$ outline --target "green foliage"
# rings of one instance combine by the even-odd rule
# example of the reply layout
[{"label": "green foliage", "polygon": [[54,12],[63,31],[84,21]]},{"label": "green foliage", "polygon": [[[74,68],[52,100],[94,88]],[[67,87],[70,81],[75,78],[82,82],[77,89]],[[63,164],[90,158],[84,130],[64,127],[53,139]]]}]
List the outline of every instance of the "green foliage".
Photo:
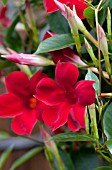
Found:
[{"label": "green foliage", "polygon": [[107,108],[104,114],[103,122],[104,128],[104,132],[108,140],[111,139],[112,139],[112,102]]},{"label": "green foliage", "polygon": [[71,34],[60,34],[62,35],[54,36],[45,40],[40,43],[36,52],[34,53],[36,54],[48,52],[57,50],[72,46],[72,45],[76,44],[74,42],[74,40]]},{"label": "green foliage", "polygon": [[19,34],[14,30],[16,25],[17,24],[19,20],[19,16],[17,16],[14,21],[13,21],[11,25],[7,30],[5,39],[5,43],[6,43],[8,47],[16,51],[17,52],[21,52],[22,44]]},{"label": "green foliage", "polygon": [[68,133],[64,133],[56,135],[50,138],[50,140],[54,140],[62,142],[71,141],[88,141],[95,142],[96,140],[96,138],[91,135],[87,134],[82,134],[74,132],[66,132]]},{"label": "green foliage", "polygon": [[72,170],[75,170],[75,168],[70,156],[71,155],[66,152],[67,151],[62,150],[59,150],[59,153],[64,164],[65,168],[65,170],[70,170],[68,169]]},{"label": "green foliage", "polygon": [[106,140],[106,145],[111,154],[112,154],[112,140],[108,140],[107,142]]},{"label": "green foliage", "polygon": [[48,16],[48,22],[50,26],[51,31],[57,33],[58,34],[62,34],[70,32],[67,20],[63,17],[59,11],[57,11]]},{"label": "green foliage", "polygon": [[9,157],[11,152],[13,148],[13,145],[12,145],[4,151],[0,157],[0,169],[1,169]]},{"label": "green foliage", "polygon": [[111,11],[112,7],[112,0],[106,0],[108,1],[104,1],[106,2],[99,13],[99,24],[102,25],[104,24],[106,17],[107,12],[107,8],[108,6]]},{"label": "green foliage", "polygon": [[38,153],[42,151],[43,149],[43,147],[37,147],[39,148],[35,148],[29,151],[18,159],[13,163],[10,169],[11,170],[13,170],[21,165],[30,159]]},{"label": "green foliage", "polygon": [[85,80],[91,80],[95,81],[94,85],[93,86],[96,91],[97,94],[99,94],[99,80],[97,76],[89,69],[88,70],[88,71],[85,77]]},{"label": "green foliage", "polygon": [[92,170],[94,168],[98,167],[99,165],[97,154],[95,152],[93,148],[89,148],[82,146],[81,148],[72,152],[72,159],[75,166],[75,170]]}]

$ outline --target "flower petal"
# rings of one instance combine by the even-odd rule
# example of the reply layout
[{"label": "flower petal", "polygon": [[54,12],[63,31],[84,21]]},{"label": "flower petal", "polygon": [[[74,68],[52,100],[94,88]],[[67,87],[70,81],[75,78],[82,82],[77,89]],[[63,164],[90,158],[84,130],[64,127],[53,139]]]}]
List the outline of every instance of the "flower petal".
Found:
[{"label": "flower petal", "polygon": [[47,75],[43,73],[39,70],[39,71],[35,73],[32,77],[29,82],[30,86],[30,91],[32,95],[34,95],[36,91],[35,90],[38,83],[41,79],[47,77]]},{"label": "flower petal", "polygon": [[[44,6],[48,14],[49,13],[54,12],[58,10],[58,8],[54,2],[53,0],[44,0],[43,3],[44,1]],[[69,0],[58,0],[61,2],[65,4],[67,4],[71,1]]]},{"label": "flower petal", "polygon": [[36,113],[37,120],[38,120],[42,122],[43,122],[42,116],[43,114],[44,109],[45,110],[47,106],[42,102],[38,100],[37,100]]},{"label": "flower petal", "polygon": [[85,127],[85,117],[84,119],[85,115],[85,107],[81,105],[77,102],[73,105],[73,106],[71,110],[70,109],[70,114],[68,120],[68,126],[70,130],[74,131],[78,131],[80,129]]},{"label": "flower petal", "polygon": [[52,79],[48,78],[43,78],[38,84],[36,88],[36,95],[35,97],[39,100],[43,102],[48,105],[56,105],[65,100],[65,98],[63,94],[64,93],[63,89],[60,88]]},{"label": "flower petal", "polygon": [[37,121],[36,114],[36,113],[35,109],[31,110],[24,110],[22,115],[20,115],[14,118],[12,121],[11,127],[14,132],[20,135],[26,134],[29,135],[31,134],[33,128]]},{"label": "flower petal", "polygon": [[68,119],[68,115],[71,107],[71,105],[69,105],[66,103],[62,103],[59,105],[51,106],[46,109],[43,113],[43,117],[44,123],[48,126],[50,126],[53,131],[54,131],[65,124],[66,123]]},{"label": "flower petal", "polygon": [[0,96],[0,117],[3,118],[10,117],[14,117],[18,115],[22,114],[22,109],[23,109],[21,104],[21,100],[19,98],[12,94],[4,94]]},{"label": "flower petal", "polygon": [[55,75],[57,83],[66,90],[68,90],[72,88],[73,88],[73,86],[76,82],[78,78],[79,72],[76,66],[72,64],[67,62],[68,63],[61,63],[59,61],[56,67]]},{"label": "flower petal", "polygon": [[93,87],[94,81],[86,80],[82,80],[78,82],[75,87],[75,93],[77,97],[79,103],[84,106],[90,105],[95,102],[95,91]]},{"label": "flower petal", "polygon": [[29,95],[29,83],[28,76],[24,73],[20,71],[16,71],[12,73],[5,79],[6,83],[6,87],[9,93],[12,93],[16,95],[21,98],[26,97]]}]

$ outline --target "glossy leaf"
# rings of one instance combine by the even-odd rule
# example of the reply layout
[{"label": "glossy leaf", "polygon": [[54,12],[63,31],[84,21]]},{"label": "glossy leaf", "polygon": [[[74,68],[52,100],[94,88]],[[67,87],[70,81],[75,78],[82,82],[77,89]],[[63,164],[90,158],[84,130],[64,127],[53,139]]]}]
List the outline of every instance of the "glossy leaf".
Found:
[{"label": "glossy leaf", "polygon": [[99,166],[99,161],[96,153],[95,152],[93,148],[85,147],[84,148],[84,144],[83,147],[80,148],[76,150],[72,151],[72,158],[74,165],[76,169],[77,170],[93,170],[93,168],[95,168]]},{"label": "glossy leaf", "polygon": [[88,19],[94,19],[95,15],[95,13],[93,9],[89,7],[85,9],[84,12],[84,16]]},{"label": "glossy leaf", "polygon": [[57,12],[51,13],[48,17],[48,22],[50,26],[51,31],[56,33],[57,34],[61,34],[68,33],[69,32],[69,28],[67,20],[63,17],[59,11],[55,11]]},{"label": "glossy leaf", "polygon": [[111,154],[112,154],[112,140],[108,140],[110,141],[106,141],[106,145]]},{"label": "glossy leaf", "polygon": [[13,145],[12,145],[4,151],[0,157],[0,169],[1,169],[9,157],[11,152],[13,148]]},{"label": "glossy leaf", "polygon": [[61,141],[63,142],[66,141],[92,141],[93,142],[97,140],[92,136],[93,135],[83,134],[72,132],[67,132],[69,133],[64,133],[56,135],[50,138],[52,139],[49,140],[54,140],[62,142]]},{"label": "glossy leaf", "polygon": [[107,138],[108,139],[112,139],[112,102],[107,108],[104,114],[103,122],[104,126],[104,132]]},{"label": "glossy leaf", "polygon": [[30,159],[38,153],[42,151],[43,149],[43,147],[37,147],[39,148],[35,148],[31,150],[22,156],[13,163],[10,169],[11,170],[13,170],[21,165]]},{"label": "glossy leaf", "polygon": [[112,7],[112,0],[107,0],[103,2],[107,2],[103,5],[103,7],[99,13],[99,24],[102,25],[103,25],[104,22],[106,18],[107,10],[107,8],[108,6],[111,11]]},{"label": "glossy leaf", "polygon": [[73,45],[75,44],[71,34],[62,34],[60,35],[51,37],[41,42],[39,46],[38,47],[37,51],[34,53],[36,54],[48,52],[57,50],[72,46]]},{"label": "glossy leaf", "polygon": [[65,170],[75,170],[75,169],[74,165],[70,156],[71,155],[67,153],[67,152],[63,150],[59,150],[60,155],[65,167]]},{"label": "glossy leaf", "polygon": [[89,69],[88,70],[88,71],[85,77],[85,80],[91,80],[95,81],[94,85],[93,86],[97,93],[98,95],[99,91],[99,80],[97,76]]}]

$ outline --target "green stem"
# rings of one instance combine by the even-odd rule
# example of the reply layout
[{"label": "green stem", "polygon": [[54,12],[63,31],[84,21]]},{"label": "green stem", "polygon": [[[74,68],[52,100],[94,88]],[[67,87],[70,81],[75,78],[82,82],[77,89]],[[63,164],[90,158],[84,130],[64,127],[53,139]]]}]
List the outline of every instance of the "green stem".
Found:
[{"label": "green stem", "polygon": [[102,153],[102,151],[98,150],[97,151],[107,162],[112,163],[112,159],[111,159]]}]

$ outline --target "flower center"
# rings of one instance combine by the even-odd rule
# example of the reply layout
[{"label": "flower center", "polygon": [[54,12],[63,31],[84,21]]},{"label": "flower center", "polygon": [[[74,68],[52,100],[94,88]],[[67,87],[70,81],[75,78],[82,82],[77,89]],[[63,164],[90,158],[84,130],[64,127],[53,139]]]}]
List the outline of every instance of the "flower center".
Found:
[{"label": "flower center", "polygon": [[36,107],[37,101],[35,98],[30,98],[30,108],[34,109]]}]

